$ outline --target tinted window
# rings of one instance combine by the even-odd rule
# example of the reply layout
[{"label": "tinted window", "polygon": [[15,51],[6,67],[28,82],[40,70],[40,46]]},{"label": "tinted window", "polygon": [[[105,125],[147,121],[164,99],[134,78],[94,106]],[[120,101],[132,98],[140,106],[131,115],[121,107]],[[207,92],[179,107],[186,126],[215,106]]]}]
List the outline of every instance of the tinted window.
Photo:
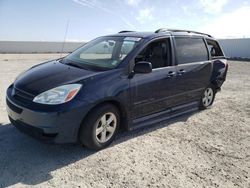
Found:
[{"label": "tinted window", "polygon": [[203,40],[204,39],[196,38],[177,38],[175,39],[176,43],[176,53],[178,64],[181,64],[195,62],[204,61],[208,60],[208,56],[207,49]]},{"label": "tinted window", "polygon": [[156,41],[152,42],[145,47],[136,57],[135,59],[135,63],[139,62],[140,61],[146,61],[151,63],[153,69],[158,68],[169,66],[171,62],[170,49],[170,43],[169,39],[163,39]]},{"label": "tinted window", "polygon": [[205,41],[207,41],[208,49],[210,53],[212,58],[217,58],[215,57],[223,56],[222,50],[220,49],[219,45],[216,41],[208,39]]}]

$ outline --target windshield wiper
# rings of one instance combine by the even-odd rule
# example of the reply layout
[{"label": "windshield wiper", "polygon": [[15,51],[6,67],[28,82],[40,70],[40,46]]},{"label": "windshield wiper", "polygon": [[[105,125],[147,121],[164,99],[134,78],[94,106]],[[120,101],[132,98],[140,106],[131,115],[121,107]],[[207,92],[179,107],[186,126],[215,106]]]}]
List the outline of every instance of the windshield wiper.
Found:
[{"label": "windshield wiper", "polygon": [[82,69],[89,70],[89,69],[85,67],[87,66],[83,66],[73,62],[70,62],[70,61],[64,64],[75,67]]},{"label": "windshield wiper", "polygon": [[83,67],[77,64],[70,62],[66,63],[65,64],[67,65],[79,68],[83,68]]},{"label": "windshield wiper", "polygon": [[112,68],[105,67],[101,67],[93,65],[83,65],[83,63],[79,64],[81,63],[77,63],[73,61],[66,59],[62,59],[62,60],[58,62],[60,62],[66,65],[67,65],[83,69],[93,71],[104,71],[109,70]]}]

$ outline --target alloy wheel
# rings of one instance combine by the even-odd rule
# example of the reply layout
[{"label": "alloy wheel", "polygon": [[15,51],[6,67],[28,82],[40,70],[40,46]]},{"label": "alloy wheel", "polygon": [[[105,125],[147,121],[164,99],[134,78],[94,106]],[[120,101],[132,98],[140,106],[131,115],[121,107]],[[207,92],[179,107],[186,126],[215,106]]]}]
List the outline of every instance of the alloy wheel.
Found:
[{"label": "alloy wheel", "polygon": [[213,97],[214,93],[212,88],[207,88],[204,93],[204,97],[202,98],[202,102],[205,108],[206,107],[207,107],[211,105],[213,100]]},{"label": "alloy wheel", "polygon": [[95,134],[96,132],[96,138],[99,143],[104,143],[108,141],[113,136],[117,126],[117,119],[114,113],[110,112],[106,113],[96,122],[96,129]]}]

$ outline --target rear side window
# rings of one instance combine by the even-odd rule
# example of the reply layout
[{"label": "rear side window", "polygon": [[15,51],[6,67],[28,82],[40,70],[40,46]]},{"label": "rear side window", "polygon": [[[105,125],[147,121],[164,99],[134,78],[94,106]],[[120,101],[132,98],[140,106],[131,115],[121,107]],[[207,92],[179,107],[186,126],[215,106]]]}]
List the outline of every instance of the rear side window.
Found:
[{"label": "rear side window", "polygon": [[212,58],[214,58],[224,56],[222,51],[218,43],[218,42],[215,41],[210,39],[206,39],[208,47],[208,49],[210,53]]},{"label": "rear side window", "polygon": [[175,39],[176,43],[176,55],[178,64],[182,64],[195,62],[206,61],[208,60],[208,54],[206,46],[202,38],[188,38],[180,37],[182,38],[177,38]]}]

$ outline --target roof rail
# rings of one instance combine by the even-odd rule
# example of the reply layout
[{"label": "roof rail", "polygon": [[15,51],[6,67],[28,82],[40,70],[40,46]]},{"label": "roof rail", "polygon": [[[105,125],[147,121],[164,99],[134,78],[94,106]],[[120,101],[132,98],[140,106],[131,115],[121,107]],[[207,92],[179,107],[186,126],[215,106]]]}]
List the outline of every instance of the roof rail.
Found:
[{"label": "roof rail", "polygon": [[205,35],[209,37],[213,37],[210,35],[205,33],[199,32],[188,30],[173,29],[162,28],[157,30],[156,29],[155,33],[168,32],[184,32],[198,34]]},{"label": "roof rail", "polygon": [[124,33],[131,32],[135,32],[133,31],[124,30],[117,33]]}]

